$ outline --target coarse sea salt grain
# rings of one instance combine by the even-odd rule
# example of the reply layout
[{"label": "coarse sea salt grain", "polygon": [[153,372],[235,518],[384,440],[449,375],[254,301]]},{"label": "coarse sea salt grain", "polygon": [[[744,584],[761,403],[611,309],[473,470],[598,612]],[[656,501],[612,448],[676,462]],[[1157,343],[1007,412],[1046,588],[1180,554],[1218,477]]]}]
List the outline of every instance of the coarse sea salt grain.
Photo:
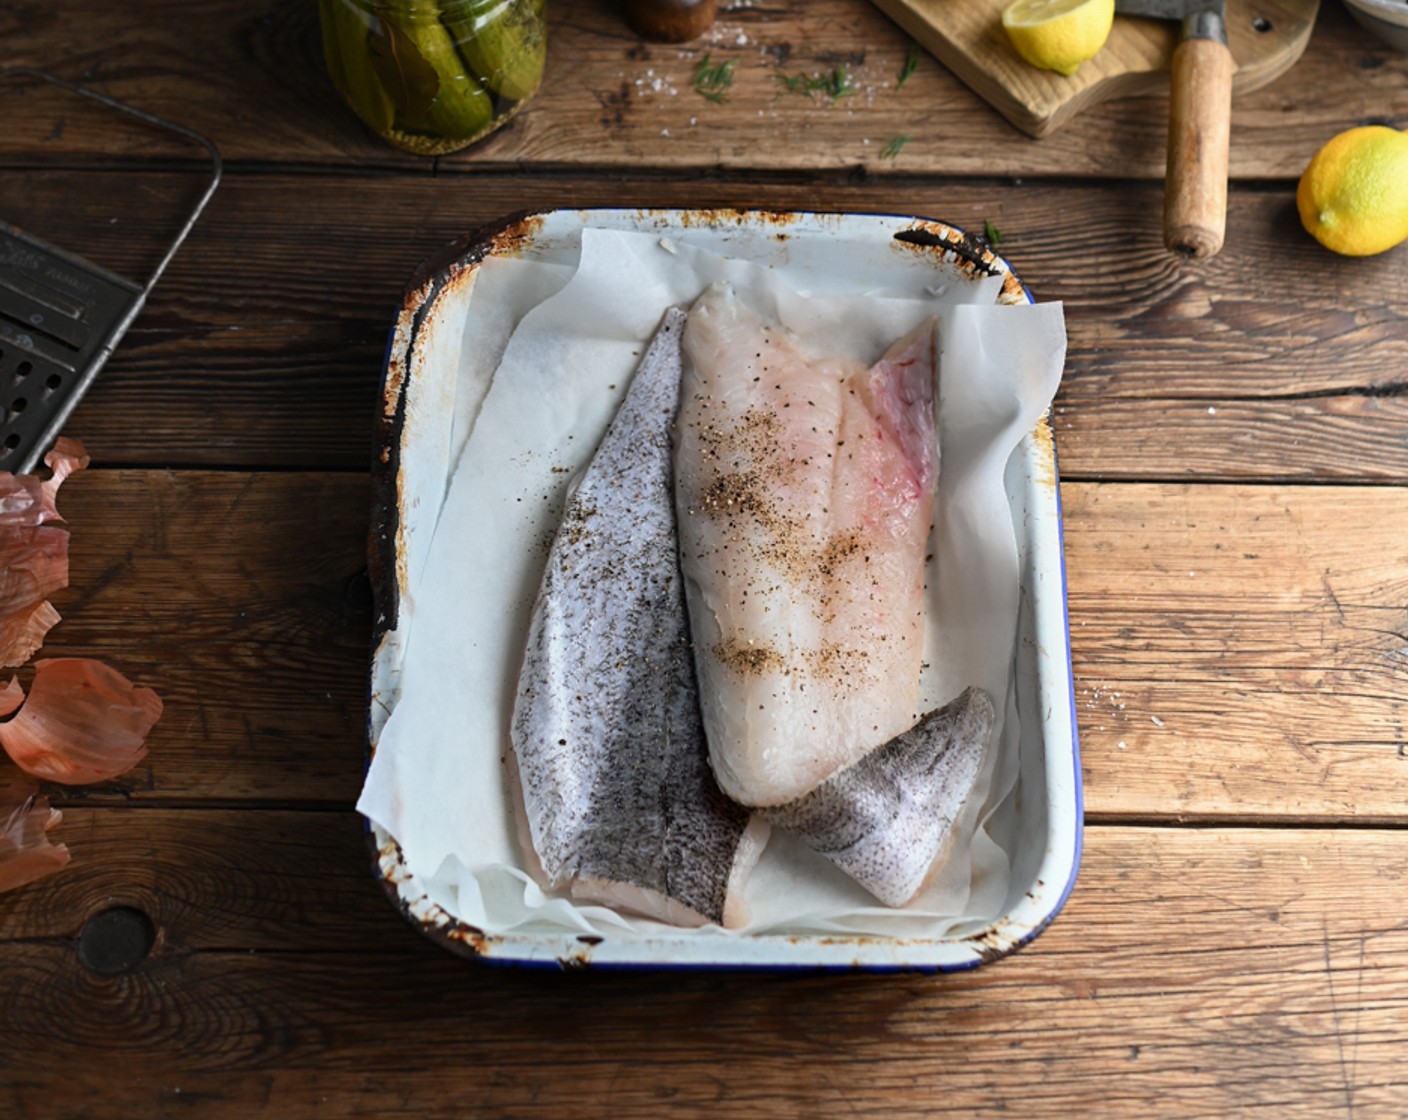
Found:
[{"label": "coarse sea salt grain", "polygon": [[644,75],[636,78],[634,82],[636,90],[677,96],[678,90],[667,76],[657,74],[654,69],[650,68],[645,71]]}]

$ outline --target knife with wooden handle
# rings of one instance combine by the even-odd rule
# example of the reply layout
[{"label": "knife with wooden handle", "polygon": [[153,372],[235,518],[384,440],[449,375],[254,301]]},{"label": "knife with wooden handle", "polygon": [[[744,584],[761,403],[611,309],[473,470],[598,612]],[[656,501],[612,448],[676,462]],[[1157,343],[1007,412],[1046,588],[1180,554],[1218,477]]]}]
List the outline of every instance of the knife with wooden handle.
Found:
[{"label": "knife with wooden handle", "polygon": [[1231,86],[1235,66],[1227,42],[1223,0],[1115,0],[1118,13],[1160,19],[1176,19],[1182,22],[1181,38],[1172,58],[1165,194],[1164,235],[1167,248],[1194,259],[1214,256],[1224,243],[1229,159]]}]

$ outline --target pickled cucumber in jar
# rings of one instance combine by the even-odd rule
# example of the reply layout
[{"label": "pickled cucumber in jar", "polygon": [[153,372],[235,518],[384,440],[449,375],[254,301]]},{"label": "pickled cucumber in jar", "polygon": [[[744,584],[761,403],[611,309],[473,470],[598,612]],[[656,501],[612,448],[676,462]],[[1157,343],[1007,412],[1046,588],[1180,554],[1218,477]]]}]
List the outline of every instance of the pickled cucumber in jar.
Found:
[{"label": "pickled cucumber in jar", "polygon": [[510,0],[463,0],[459,3],[446,3],[445,24],[452,32],[468,65],[499,98],[509,101],[525,101],[535,92],[541,79],[545,57],[541,0],[536,4],[514,2]]},{"label": "pickled cucumber in jar", "polygon": [[422,154],[443,154],[471,144],[511,118],[539,87],[546,55],[545,0],[319,0],[324,52],[329,75],[345,101],[370,129],[399,148]]}]

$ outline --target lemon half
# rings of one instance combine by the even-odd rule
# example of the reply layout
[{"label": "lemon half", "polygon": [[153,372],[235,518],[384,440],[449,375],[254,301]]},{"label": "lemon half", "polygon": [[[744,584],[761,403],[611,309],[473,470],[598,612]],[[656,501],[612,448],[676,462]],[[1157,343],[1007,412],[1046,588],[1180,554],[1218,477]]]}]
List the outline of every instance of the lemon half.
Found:
[{"label": "lemon half", "polygon": [[1114,15],[1114,0],[1015,0],[1002,12],[1002,25],[1019,55],[1032,65],[1068,76],[1073,75],[1081,64],[1091,58],[1103,47],[1112,27]]},{"label": "lemon half", "polygon": [[1297,206],[1303,225],[1322,245],[1342,255],[1365,256],[1383,252],[1408,239],[1408,133],[1378,125],[1352,128],[1334,137],[1317,152],[1303,173],[1297,188]]}]

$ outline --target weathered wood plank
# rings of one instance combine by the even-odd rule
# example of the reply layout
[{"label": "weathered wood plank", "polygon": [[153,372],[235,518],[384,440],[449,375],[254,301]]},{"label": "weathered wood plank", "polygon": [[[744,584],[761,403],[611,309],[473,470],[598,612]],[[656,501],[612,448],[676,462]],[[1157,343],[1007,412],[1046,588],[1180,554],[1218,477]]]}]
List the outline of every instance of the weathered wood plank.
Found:
[{"label": "weathered wood plank", "polygon": [[[1089,810],[1097,816],[1402,820],[1408,692],[1402,670],[1408,647],[1408,493],[1401,488],[1070,484],[1062,486],[1077,702]],[[348,805],[361,787],[370,609],[362,570],[369,490],[360,476],[93,470],[68,482],[60,498],[73,532],[73,586],[54,598],[66,620],[53,631],[44,653],[100,655],[163,695],[168,707],[151,740],[151,754],[121,786],[131,799],[311,800]]]},{"label": "weathered wood plank", "polygon": [[1297,818],[1313,803],[1314,812],[1368,820],[1399,816],[1408,764],[1404,731],[1408,716],[1408,493],[1400,489],[1074,485],[1062,487],[1077,705],[1092,812],[1230,816],[1265,812]]},{"label": "weathered wood plank", "polygon": [[[507,128],[471,151],[441,161],[446,165],[632,169],[644,163],[677,170],[782,168],[868,174],[1086,175],[1157,180],[1163,176],[1167,102],[1158,97],[1128,99],[1093,107],[1041,142],[1026,137],[928,55],[901,88],[896,84],[912,44],[874,5],[857,0],[785,0],[725,3],[714,29],[693,44],[643,44],[606,0],[553,0],[548,68],[539,98]],[[82,0],[59,22],[22,8],[10,11],[4,31],[10,62],[47,67],[207,134],[231,160],[394,168],[426,163],[381,144],[342,106],[324,73],[314,5],[287,0],[268,5],[222,0],[202,5],[198,15],[174,0],[146,4],[140,26],[111,5]],[[1232,119],[1232,174],[1240,179],[1295,178],[1324,139],[1353,124],[1408,115],[1407,61],[1354,25],[1338,4],[1324,3],[1308,52],[1289,75],[1236,101]],[[180,150],[114,129],[102,117],[69,109],[57,144],[53,113],[9,113],[0,158],[32,163],[35,151],[164,156]],[[827,74],[843,66],[855,93],[835,101],[786,93],[778,76]],[[706,53],[714,64],[732,60],[736,79],[723,104],[707,102],[692,90],[693,74]],[[900,135],[911,138],[892,159],[882,153]]]},{"label": "weathered wood plank", "polygon": [[148,916],[159,934],[153,952],[160,958],[205,951],[413,951],[422,937],[403,919],[375,881],[365,822],[356,812],[201,808],[170,810],[130,807],[68,808],[49,835],[68,846],[72,859],[66,868],[30,888],[0,895],[0,941],[75,942],[88,919],[112,907],[135,908]]},{"label": "weathered wood plank", "polygon": [[[1402,832],[1090,828],[1079,887],[1055,925],[1017,956],[959,976],[557,973],[486,969],[454,958],[369,912],[377,888],[350,881],[346,823],[323,814],[177,813],[102,811],[73,823],[104,838],[63,874],[109,882],[117,902],[152,906],[159,934],[151,956],[126,973],[107,977],[84,968],[70,939],[97,887],[76,894],[56,878],[0,899],[0,960],[6,979],[6,1058],[0,1078],[0,1107],[8,1115],[52,1118],[163,1115],[194,1110],[207,1117],[320,1114],[426,1118],[476,1115],[629,1117],[747,1115],[1089,1114],[1212,1117],[1396,1116],[1408,1088],[1399,1050],[1408,1001],[1408,929],[1393,902],[1408,886]],[[134,867],[149,830],[160,848],[146,877]],[[282,837],[290,860],[276,863]]]},{"label": "weathered wood plank", "polygon": [[134,798],[317,800],[345,804],[356,796],[363,767],[371,618],[364,559],[371,486],[362,476],[304,474],[270,475],[187,472],[92,471],[68,481],[60,503],[71,530],[71,586],[53,599],[65,620],[51,632],[44,655],[98,656],[159,693],[166,712],[149,740],[151,755],[113,787]]},{"label": "weathered wood plank", "polygon": [[[1324,251],[1299,228],[1288,189],[1245,191],[1232,195],[1227,250],[1204,265],[1184,265],[1163,249],[1158,187],[1136,186],[1115,193],[1088,186],[959,182],[870,185],[530,179],[519,176],[446,175],[431,177],[236,177],[227,183],[70,424],[104,463],[364,469],[370,458],[373,409],[386,337],[405,284],[419,262],[472,229],[523,208],[714,205],[908,212],[979,230],[989,221],[1003,233],[1001,249],[1040,299],[1064,302],[1070,342],[1065,378],[1053,418],[1064,471],[1071,478],[1396,481],[1408,475],[1408,443],[1401,439],[1408,357],[1408,254],[1349,261]],[[40,226],[60,227],[104,264],[135,273],[150,246],[99,204],[137,186],[139,197],[179,197],[183,182],[178,176],[103,176],[93,204],[75,208],[56,175],[9,176],[22,209]]]},{"label": "weathered wood plank", "polygon": [[[1218,395],[1156,402],[1145,398],[1085,397],[1080,385],[1063,392],[1051,417],[1063,477],[1090,480],[1186,479],[1195,481],[1334,482],[1400,483],[1408,444],[1402,436],[1408,421],[1408,394],[1392,381],[1378,389],[1251,400]],[[1223,384],[1234,391],[1240,374],[1232,373]]]}]

